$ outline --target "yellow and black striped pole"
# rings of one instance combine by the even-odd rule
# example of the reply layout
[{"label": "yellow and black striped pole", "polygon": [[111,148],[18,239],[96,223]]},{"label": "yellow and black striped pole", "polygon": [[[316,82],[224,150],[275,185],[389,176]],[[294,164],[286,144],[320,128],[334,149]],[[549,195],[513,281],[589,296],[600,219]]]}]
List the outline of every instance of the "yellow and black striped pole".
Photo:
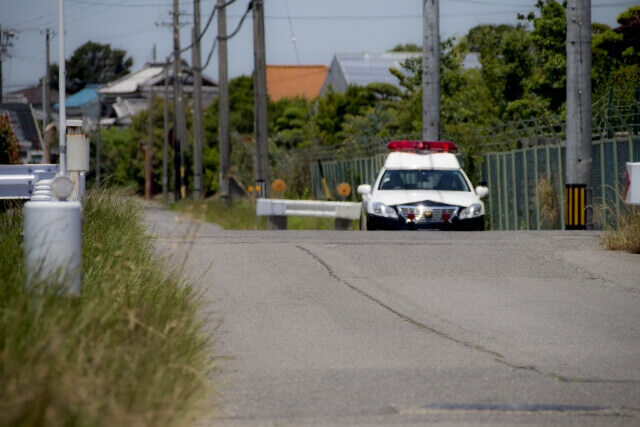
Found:
[{"label": "yellow and black striped pole", "polygon": [[566,209],[565,228],[568,230],[586,230],[586,184],[565,184],[565,197]]}]

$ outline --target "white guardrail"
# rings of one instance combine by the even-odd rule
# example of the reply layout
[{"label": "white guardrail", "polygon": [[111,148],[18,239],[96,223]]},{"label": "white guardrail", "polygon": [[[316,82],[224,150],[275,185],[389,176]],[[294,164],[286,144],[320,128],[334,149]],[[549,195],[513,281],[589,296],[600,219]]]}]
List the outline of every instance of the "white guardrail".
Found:
[{"label": "white guardrail", "polygon": [[352,220],[359,219],[361,208],[361,203],[347,202],[317,201],[303,200],[269,199],[257,198],[256,213],[259,216],[310,216]]},{"label": "white guardrail", "polygon": [[59,166],[56,164],[29,164],[25,165],[0,165],[0,199],[31,199],[34,195],[37,183],[41,181],[48,181],[53,179],[59,171]]}]

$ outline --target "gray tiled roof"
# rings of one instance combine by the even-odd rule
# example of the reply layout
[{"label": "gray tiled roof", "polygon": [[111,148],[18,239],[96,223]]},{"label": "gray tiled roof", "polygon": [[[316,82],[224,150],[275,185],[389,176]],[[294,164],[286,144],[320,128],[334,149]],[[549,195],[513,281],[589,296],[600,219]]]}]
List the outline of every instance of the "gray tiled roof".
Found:
[{"label": "gray tiled roof", "polygon": [[336,58],[342,69],[348,85],[356,85],[365,86],[371,83],[388,83],[397,85],[398,81],[389,71],[391,67],[401,69],[400,64],[408,58],[413,57],[420,56],[420,53],[393,52],[379,53],[361,52],[359,53],[336,53]]}]

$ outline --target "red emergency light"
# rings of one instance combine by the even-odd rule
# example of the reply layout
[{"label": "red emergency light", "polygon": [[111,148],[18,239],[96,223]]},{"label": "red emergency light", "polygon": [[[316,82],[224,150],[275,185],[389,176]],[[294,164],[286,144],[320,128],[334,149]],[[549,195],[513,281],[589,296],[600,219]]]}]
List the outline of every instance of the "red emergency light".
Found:
[{"label": "red emergency light", "polygon": [[453,142],[441,141],[407,141],[403,140],[401,141],[390,141],[387,146],[387,149],[391,151],[399,151],[416,152],[420,151],[439,152],[457,152],[457,147]]}]

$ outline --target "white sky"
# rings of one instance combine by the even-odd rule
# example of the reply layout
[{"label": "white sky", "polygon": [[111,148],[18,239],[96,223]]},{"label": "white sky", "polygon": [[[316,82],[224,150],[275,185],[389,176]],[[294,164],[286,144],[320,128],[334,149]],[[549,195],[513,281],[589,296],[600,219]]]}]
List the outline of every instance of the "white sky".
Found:
[{"label": "white sky", "polygon": [[[267,64],[297,64],[296,55],[292,41],[292,32],[295,37],[301,64],[329,64],[335,52],[370,51],[385,51],[400,43],[420,43],[422,34],[422,0],[265,0]],[[73,50],[88,40],[110,44],[115,48],[125,49],[135,62],[131,70],[136,70],[152,59],[153,44],[157,46],[158,60],[162,60],[172,51],[172,37],[170,28],[155,25],[160,22],[169,22],[172,0],[65,0],[66,41],[66,58],[70,56]],[[3,80],[5,93],[38,83],[45,70],[45,42],[40,30],[48,27],[57,32],[58,0],[0,0],[0,26],[21,31],[10,51],[11,57],[3,63]],[[526,14],[534,9],[535,0],[440,0],[440,26],[443,37],[464,35],[470,28],[480,24],[516,23],[517,12]],[[250,15],[237,36],[229,42],[229,70],[232,77],[251,73],[253,68],[252,21]],[[609,0],[592,0],[592,20],[614,26],[619,13],[639,1]],[[227,30],[232,32],[250,0],[238,0],[228,8]],[[204,64],[216,30],[215,19],[203,41],[202,53]],[[192,22],[193,2],[189,0],[180,0],[181,11],[188,13],[181,20]],[[204,24],[216,0],[201,0],[201,15]],[[217,78],[217,51],[204,74]],[[181,31],[181,46],[188,44],[191,38],[191,26],[184,26]],[[51,42],[51,61],[58,62],[58,37]],[[191,55],[188,51],[183,57],[191,63]]]}]

